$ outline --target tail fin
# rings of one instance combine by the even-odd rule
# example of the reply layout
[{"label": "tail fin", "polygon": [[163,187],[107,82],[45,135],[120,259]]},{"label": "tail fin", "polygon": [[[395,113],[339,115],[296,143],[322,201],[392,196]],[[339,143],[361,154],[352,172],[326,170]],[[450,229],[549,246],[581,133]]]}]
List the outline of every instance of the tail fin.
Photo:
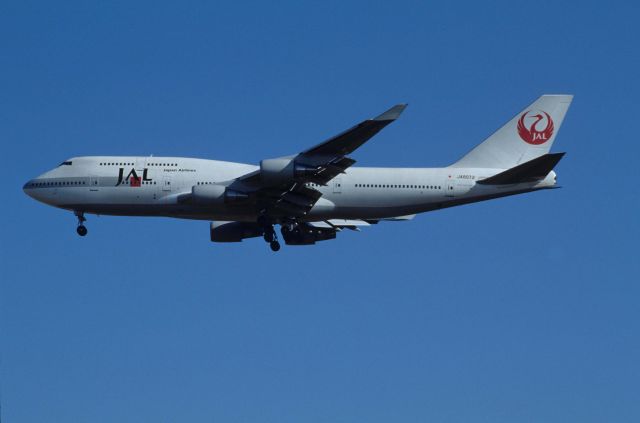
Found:
[{"label": "tail fin", "polygon": [[487,168],[508,169],[536,158],[548,153],[554,141],[573,98],[573,95],[543,95],[517,115],[501,128],[450,167]]}]

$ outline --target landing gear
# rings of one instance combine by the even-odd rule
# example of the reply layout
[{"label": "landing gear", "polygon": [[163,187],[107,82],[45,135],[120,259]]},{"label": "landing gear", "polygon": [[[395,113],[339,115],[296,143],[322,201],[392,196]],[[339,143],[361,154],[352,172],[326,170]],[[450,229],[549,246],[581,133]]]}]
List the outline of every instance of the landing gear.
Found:
[{"label": "landing gear", "polygon": [[84,216],[84,212],[80,212],[76,211],[74,213],[78,219],[78,224],[77,231],[78,235],[82,237],[86,236],[88,232],[87,228],[86,228],[83,223],[87,220]]},{"label": "landing gear", "polygon": [[281,246],[277,239],[277,235],[274,229],[273,224],[267,217],[263,215],[258,218],[258,222],[260,226],[262,226],[264,232],[263,234],[263,238],[269,245],[272,251],[276,252],[280,250]]}]

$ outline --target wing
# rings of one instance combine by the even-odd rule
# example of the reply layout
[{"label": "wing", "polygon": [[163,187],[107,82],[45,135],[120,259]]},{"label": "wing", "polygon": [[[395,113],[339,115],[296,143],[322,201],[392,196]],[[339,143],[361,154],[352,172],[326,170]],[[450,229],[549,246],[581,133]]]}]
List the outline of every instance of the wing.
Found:
[{"label": "wing", "polygon": [[354,164],[355,160],[347,156],[371,138],[386,126],[398,118],[405,108],[407,104],[398,104],[375,118],[366,120],[347,130],[319,144],[296,155],[264,160],[260,164],[260,169],[240,177],[228,186],[234,192],[246,193],[247,198],[255,202],[258,212],[276,219],[285,217],[298,218],[307,214],[322,195],[320,191],[314,188],[314,185],[325,185],[339,174],[344,173],[347,168]]},{"label": "wing", "polygon": [[406,104],[398,104],[380,115],[372,119],[366,120],[336,136],[301,153],[303,155],[309,156],[318,155],[320,156],[325,155],[344,156],[351,153],[375,135],[387,125],[397,119],[406,107]]}]

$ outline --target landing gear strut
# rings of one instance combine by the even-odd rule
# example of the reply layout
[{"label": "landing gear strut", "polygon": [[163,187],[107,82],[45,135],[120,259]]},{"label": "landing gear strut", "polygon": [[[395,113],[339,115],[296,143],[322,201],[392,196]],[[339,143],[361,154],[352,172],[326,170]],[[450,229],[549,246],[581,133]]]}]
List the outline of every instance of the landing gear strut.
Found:
[{"label": "landing gear strut", "polygon": [[78,219],[78,223],[77,230],[78,235],[83,237],[87,235],[88,231],[86,227],[85,227],[83,223],[87,220],[84,216],[84,212],[80,212],[76,211],[75,214]]},{"label": "landing gear strut", "polygon": [[281,247],[277,239],[277,235],[272,224],[266,217],[262,216],[258,219],[258,223],[263,227],[264,231],[263,237],[265,242],[269,243],[271,250],[275,252],[279,251]]}]

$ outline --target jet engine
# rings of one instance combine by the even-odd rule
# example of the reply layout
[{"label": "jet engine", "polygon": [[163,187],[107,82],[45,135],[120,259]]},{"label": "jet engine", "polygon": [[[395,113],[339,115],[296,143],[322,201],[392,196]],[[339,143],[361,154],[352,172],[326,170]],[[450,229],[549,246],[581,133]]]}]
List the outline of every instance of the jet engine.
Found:
[{"label": "jet engine", "polygon": [[316,167],[296,162],[295,159],[287,157],[280,158],[268,159],[260,161],[260,174],[263,181],[270,185],[277,185],[283,183],[290,182],[295,179],[313,176],[318,171]]},{"label": "jet engine", "polygon": [[194,203],[204,205],[229,204],[243,202],[249,198],[248,194],[235,190],[229,188],[222,185],[212,184],[214,185],[196,185],[192,187],[192,193],[191,197]]},{"label": "jet engine", "polygon": [[282,227],[281,232],[286,244],[291,245],[311,245],[317,242],[336,238],[336,230],[332,228],[320,228],[302,223],[291,227],[284,225]]},{"label": "jet engine", "polygon": [[262,228],[256,223],[242,222],[213,221],[210,225],[210,237],[212,242],[241,242],[243,239],[262,236],[264,232]]}]

